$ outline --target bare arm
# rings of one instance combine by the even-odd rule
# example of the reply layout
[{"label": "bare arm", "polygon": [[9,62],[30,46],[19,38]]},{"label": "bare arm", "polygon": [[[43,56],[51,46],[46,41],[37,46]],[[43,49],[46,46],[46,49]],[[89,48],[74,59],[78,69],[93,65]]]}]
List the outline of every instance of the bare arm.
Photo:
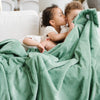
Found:
[{"label": "bare arm", "polygon": [[26,37],[25,39],[24,37],[23,43],[29,46],[36,46],[39,50],[42,54],[45,50],[44,46],[40,43],[36,41],[32,40],[32,38],[30,38]]},{"label": "bare arm", "polygon": [[36,41],[32,40],[32,38],[30,38],[26,37],[25,39],[24,37],[23,43],[29,46],[38,46],[40,43]]},{"label": "bare arm", "polygon": [[50,32],[49,34],[48,32],[48,36],[52,41],[56,42],[64,40],[66,36],[67,36],[69,32],[56,34],[55,32]]}]

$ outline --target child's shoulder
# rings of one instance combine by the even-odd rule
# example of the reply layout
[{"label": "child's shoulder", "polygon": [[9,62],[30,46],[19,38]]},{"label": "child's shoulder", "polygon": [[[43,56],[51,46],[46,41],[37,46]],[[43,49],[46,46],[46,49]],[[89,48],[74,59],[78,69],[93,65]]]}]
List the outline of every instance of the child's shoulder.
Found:
[{"label": "child's shoulder", "polygon": [[51,30],[49,29],[53,30],[56,29],[52,26],[47,26],[46,25],[45,30]]},{"label": "child's shoulder", "polygon": [[53,32],[57,33],[57,32],[54,27],[50,26],[47,26],[46,28],[45,26],[44,33],[48,33],[47,34],[51,32]]}]

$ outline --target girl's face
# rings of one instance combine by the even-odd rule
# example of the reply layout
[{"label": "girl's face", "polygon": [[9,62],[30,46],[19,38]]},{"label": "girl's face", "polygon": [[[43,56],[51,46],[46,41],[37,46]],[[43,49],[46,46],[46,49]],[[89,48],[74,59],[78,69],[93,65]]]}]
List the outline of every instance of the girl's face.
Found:
[{"label": "girl's face", "polygon": [[75,10],[71,10],[69,14],[66,16],[66,20],[69,26],[70,26],[75,17],[83,10],[75,9]]},{"label": "girl's face", "polygon": [[53,14],[53,21],[54,19],[55,26],[59,26],[64,25],[66,24],[65,17],[65,16],[60,8],[55,8]]}]

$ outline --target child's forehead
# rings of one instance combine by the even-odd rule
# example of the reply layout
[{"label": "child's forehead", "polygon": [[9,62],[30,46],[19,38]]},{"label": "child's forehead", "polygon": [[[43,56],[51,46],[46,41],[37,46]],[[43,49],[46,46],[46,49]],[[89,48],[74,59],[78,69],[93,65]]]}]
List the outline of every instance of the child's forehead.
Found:
[{"label": "child's forehead", "polygon": [[70,15],[75,15],[79,14],[82,10],[78,9],[73,9],[69,11],[70,12],[66,14],[66,17]]},{"label": "child's forehead", "polygon": [[58,7],[59,8],[55,8],[54,11],[61,11],[62,13],[62,9]]},{"label": "child's forehead", "polygon": [[61,8],[55,8],[54,11],[54,13],[62,13],[63,12]]}]

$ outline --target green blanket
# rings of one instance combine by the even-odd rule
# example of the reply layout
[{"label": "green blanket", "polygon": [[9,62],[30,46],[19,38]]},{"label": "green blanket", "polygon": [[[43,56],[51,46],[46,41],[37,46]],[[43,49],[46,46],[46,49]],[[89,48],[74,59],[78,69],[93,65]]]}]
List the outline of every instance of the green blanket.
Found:
[{"label": "green blanket", "polygon": [[100,57],[100,42],[99,35],[97,32],[98,23],[97,14],[95,9],[89,9],[83,11],[76,17],[74,21],[75,27],[68,36],[63,43],[58,44],[58,45],[48,52],[46,51],[43,53],[39,53],[37,49],[31,49],[26,52],[19,42],[17,40],[13,40],[11,39],[0,42],[0,100],[100,100],[100,61],[99,63]]}]

